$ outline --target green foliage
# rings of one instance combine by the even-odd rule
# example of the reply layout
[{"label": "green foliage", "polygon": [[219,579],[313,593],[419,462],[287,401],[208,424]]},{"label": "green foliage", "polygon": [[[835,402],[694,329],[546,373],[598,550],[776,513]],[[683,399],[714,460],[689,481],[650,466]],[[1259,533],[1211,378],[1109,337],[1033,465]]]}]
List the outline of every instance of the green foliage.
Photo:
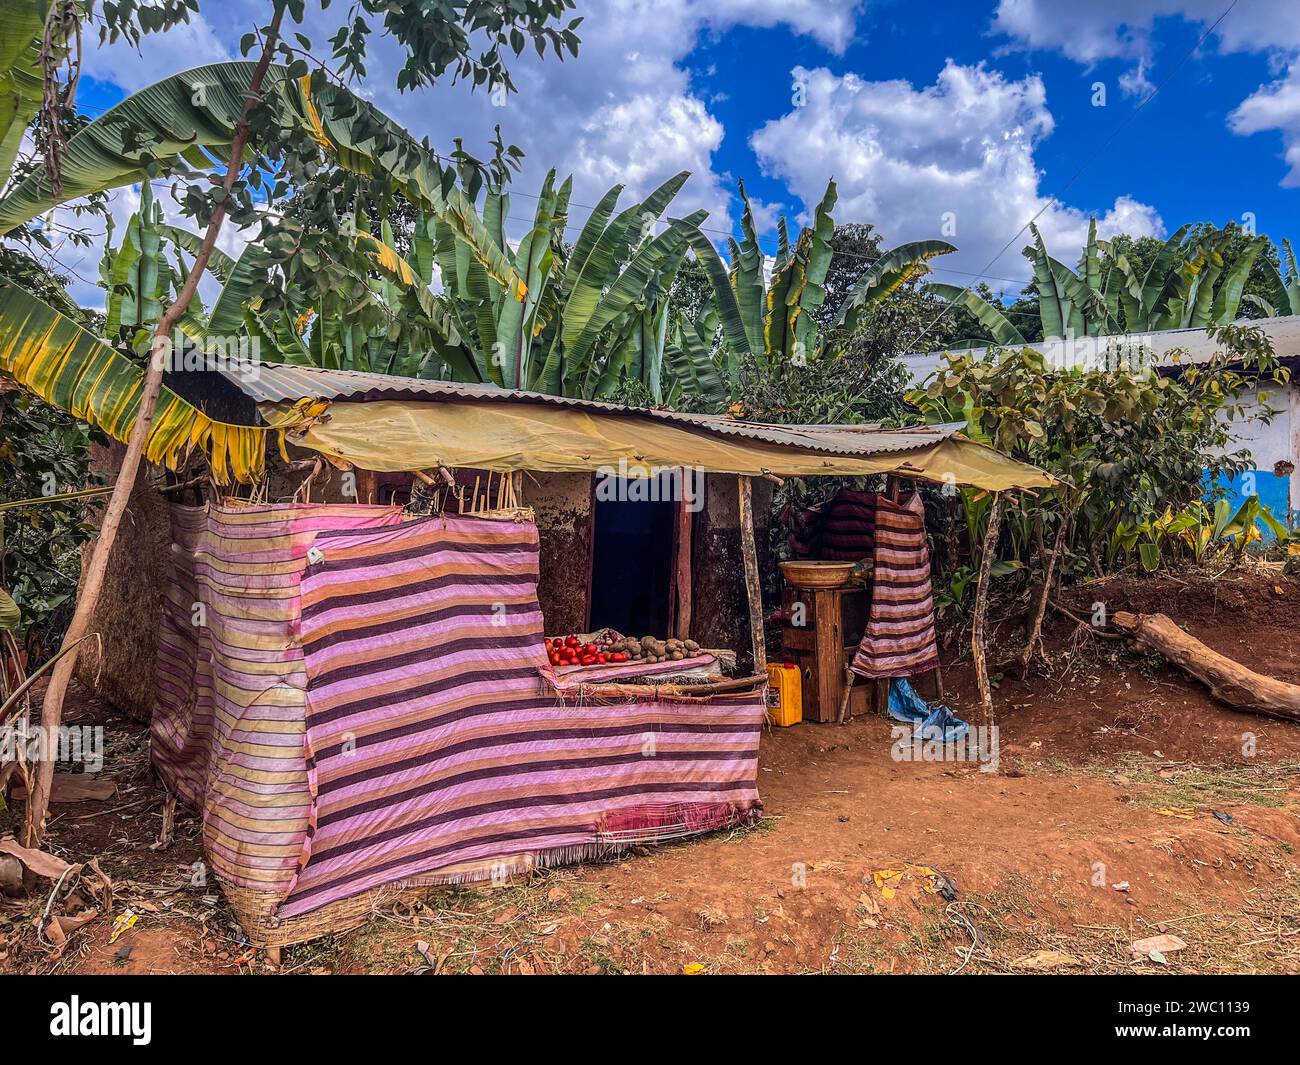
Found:
[{"label": "green foliage", "polygon": [[961,346],[986,343],[1013,345],[1048,338],[1119,335],[1231,323],[1246,308],[1272,309],[1269,301],[1287,293],[1273,261],[1276,257],[1267,238],[1245,234],[1231,223],[1220,229],[1208,223],[1183,226],[1166,241],[1120,235],[1108,241],[1097,239],[1095,218],[1076,269],[1052,258],[1036,226],[1030,225],[1033,242],[1022,251],[1034,270],[1034,280],[1010,308],[978,291],[942,284],[929,285],[930,292],[974,316],[979,327]]},{"label": "green foliage", "polygon": [[1129,559],[1135,553],[1143,571],[1153,572],[1176,560],[1189,559],[1200,565],[1226,553],[1239,558],[1248,546],[1262,540],[1266,531],[1282,543],[1290,539],[1290,532],[1256,496],[1250,496],[1234,510],[1228,498],[1216,499],[1212,509],[1202,500],[1195,500],[1176,513],[1170,507],[1157,517],[1147,517],[1138,522],[1119,521],[1107,542],[1105,561],[1108,567]]},{"label": "green foliage", "polygon": [[[735,411],[769,420],[817,423],[894,416],[902,409],[894,400],[905,377],[892,359],[898,348],[884,352],[871,332],[879,308],[929,270],[926,260],[957,249],[943,241],[913,242],[882,253],[869,226],[844,232],[831,217],[838,193],[832,180],[814,214],[814,221],[791,242],[785,218],[778,224],[778,247],[768,281],[751,206],[742,185],[742,241],[729,244],[729,270],[701,233],[691,243],[710,286],[718,328],[713,337],[714,358],[723,373]],[[838,302],[828,308],[828,295]]]},{"label": "green foliage", "polygon": [[[30,633],[34,644],[49,645],[55,643],[80,574],[81,546],[94,531],[86,520],[87,503],[79,500],[64,500],[0,512],[0,587],[8,590],[21,613],[19,632]],[[75,419],[20,391],[0,392],[0,503],[42,497],[89,483],[89,444],[93,431]]]},{"label": "green foliage", "polygon": [[1202,497],[1204,470],[1215,476],[1244,470],[1248,457],[1245,452],[1223,455],[1235,421],[1244,416],[1247,394],[1288,381],[1289,371],[1279,364],[1264,333],[1251,326],[1213,326],[1212,333],[1223,347],[1209,362],[1185,367],[1177,377],[1122,365],[1114,370],[1053,370],[1035,350],[1024,348],[982,360],[951,353],[927,390],[910,395],[932,422],[964,420],[971,436],[1062,477],[1063,486],[1035,497],[1021,495],[1008,500],[1006,523],[1011,558],[1027,561],[1041,549],[1045,529],[1067,522],[1066,548],[1072,557],[1102,572],[1101,545],[1110,544],[1120,528],[1138,527],[1153,516],[1183,509]]}]

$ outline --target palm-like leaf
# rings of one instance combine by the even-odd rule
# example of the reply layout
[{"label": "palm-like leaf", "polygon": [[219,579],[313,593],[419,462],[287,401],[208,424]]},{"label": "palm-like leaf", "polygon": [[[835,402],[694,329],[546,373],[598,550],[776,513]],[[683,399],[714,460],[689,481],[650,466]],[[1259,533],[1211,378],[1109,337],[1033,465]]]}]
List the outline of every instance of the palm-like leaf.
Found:
[{"label": "palm-like leaf", "polygon": [[43,97],[43,81],[40,55],[42,32],[49,5],[48,0],[0,0],[0,187],[8,180],[27,128],[39,110]]},{"label": "palm-like leaf", "polygon": [[[255,63],[234,61],[200,67],[168,77],[123,100],[70,138],[62,170],[62,191],[55,197],[42,173],[29,175],[0,200],[0,235],[62,203],[98,192],[147,180],[146,156],[166,165],[187,164],[205,170],[231,143],[235,126],[242,112]],[[309,78],[289,79],[283,66],[271,66],[264,79],[263,98],[278,120],[312,132],[332,162],[363,175],[387,174],[412,203],[440,210],[451,180],[430,152],[373,106],[339,85],[330,84],[313,97]]]},{"label": "palm-like leaf", "polygon": [[850,329],[856,328],[860,315],[912,279],[928,272],[927,260],[957,251],[955,246],[944,240],[924,240],[906,243],[886,252],[861,275],[851,288],[837,312],[834,325]]},{"label": "palm-like leaf", "polygon": [[1005,346],[1028,344],[1027,340],[1016,326],[999,310],[968,289],[953,285],[935,282],[927,285],[926,290],[969,312],[987,329],[991,332],[997,344]]},{"label": "palm-like leaf", "polygon": [[[64,316],[17,286],[0,282],[0,369],[53,405],[125,442],[139,413],[144,378],[139,367]],[[164,387],[159,399],[146,449],[147,459],[177,470],[196,446],[207,454],[214,477],[218,482],[255,480],[263,474],[266,428],[225,424],[214,420]]]}]

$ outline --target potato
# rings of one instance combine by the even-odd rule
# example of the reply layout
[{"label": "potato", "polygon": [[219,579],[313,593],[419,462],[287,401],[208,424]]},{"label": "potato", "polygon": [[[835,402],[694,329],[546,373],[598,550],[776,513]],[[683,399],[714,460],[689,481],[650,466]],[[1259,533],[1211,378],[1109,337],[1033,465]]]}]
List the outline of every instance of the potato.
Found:
[{"label": "potato", "polygon": [[688,639],[688,640],[683,641],[683,645],[686,650],[692,653],[697,653],[700,649],[700,645],[696,641]]}]

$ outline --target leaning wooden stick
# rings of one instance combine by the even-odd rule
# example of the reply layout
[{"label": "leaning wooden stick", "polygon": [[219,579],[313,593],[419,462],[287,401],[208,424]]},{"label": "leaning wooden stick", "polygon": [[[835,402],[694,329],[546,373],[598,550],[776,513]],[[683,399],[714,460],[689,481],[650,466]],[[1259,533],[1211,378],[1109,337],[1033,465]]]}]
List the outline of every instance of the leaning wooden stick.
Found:
[{"label": "leaning wooden stick", "polygon": [[1300,687],[1257,673],[1211,649],[1179,628],[1173,620],[1164,614],[1137,614],[1118,610],[1111,616],[1114,627],[1134,637],[1139,644],[1159,654],[1205,684],[1216,698],[1237,709],[1300,722]]},{"label": "leaning wooden stick", "polygon": [[843,724],[847,721],[855,675],[850,664],[845,664],[845,674],[843,684],[843,693],[837,719],[837,724]]},{"label": "leaning wooden stick", "polygon": [[994,492],[988,518],[988,525],[984,539],[977,582],[972,624],[972,654],[983,722],[991,727],[993,723],[993,707],[992,692],[987,670],[984,633],[987,608],[989,572],[997,546],[1001,517],[1002,495]]}]

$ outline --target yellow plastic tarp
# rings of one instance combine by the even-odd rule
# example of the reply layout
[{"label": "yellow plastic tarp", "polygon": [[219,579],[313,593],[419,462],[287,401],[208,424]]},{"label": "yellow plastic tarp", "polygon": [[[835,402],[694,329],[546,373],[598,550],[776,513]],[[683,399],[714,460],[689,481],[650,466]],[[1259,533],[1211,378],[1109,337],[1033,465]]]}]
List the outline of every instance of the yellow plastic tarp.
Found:
[{"label": "yellow plastic tarp", "polygon": [[890,473],[993,490],[1047,487],[1055,483],[1049,474],[956,435],[917,449],[863,456],[836,455],[683,427],[651,417],[603,413],[532,403],[370,401],[331,403],[325,415],[288,434],[289,442],[314,450],[339,463],[377,472],[428,470],[438,466],[550,472],[605,472],[625,476],[643,476],[655,469],[684,466],[708,472],[754,475],[769,473],[781,476],[856,475]]}]

